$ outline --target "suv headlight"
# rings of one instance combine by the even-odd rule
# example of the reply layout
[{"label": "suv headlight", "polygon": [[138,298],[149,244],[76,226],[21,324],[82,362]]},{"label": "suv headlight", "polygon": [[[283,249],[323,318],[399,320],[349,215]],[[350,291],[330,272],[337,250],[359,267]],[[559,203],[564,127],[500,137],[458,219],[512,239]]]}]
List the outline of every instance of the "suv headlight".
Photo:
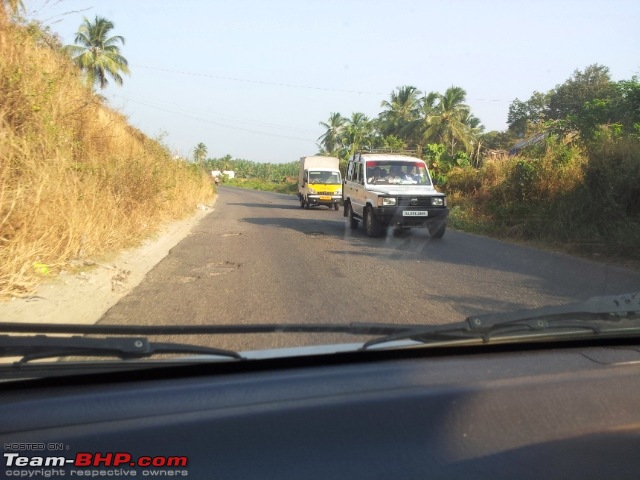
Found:
[{"label": "suv headlight", "polygon": [[342,190],[336,190],[334,194],[334,195],[341,196],[342,194]]},{"label": "suv headlight", "polygon": [[308,191],[309,194],[315,194],[317,193],[315,189],[311,188],[309,188]]},{"label": "suv headlight", "polygon": [[393,206],[397,205],[397,199],[394,197],[382,197],[384,198],[379,198],[379,205],[382,206]]},{"label": "suv headlight", "polygon": [[444,198],[442,197],[432,197],[432,201],[431,202],[432,206],[444,206]]}]

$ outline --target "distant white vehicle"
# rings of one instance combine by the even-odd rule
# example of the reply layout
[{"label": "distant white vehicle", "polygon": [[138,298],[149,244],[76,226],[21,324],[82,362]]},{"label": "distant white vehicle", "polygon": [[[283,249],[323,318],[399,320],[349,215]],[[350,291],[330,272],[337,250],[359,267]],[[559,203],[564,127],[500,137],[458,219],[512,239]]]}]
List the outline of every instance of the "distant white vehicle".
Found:
[{"label": "distant white vehicle", "polygon": [[234,179],[235,177],[235,172],[231,170],[224,170],[223,172],[222,170],[222,175],[226,175],[229,179]]}]

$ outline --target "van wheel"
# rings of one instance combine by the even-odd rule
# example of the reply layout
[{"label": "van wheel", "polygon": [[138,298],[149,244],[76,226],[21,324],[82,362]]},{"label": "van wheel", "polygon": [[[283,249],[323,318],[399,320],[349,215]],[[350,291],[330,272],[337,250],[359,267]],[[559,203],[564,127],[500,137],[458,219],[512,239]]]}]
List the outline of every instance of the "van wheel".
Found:
[{"label": "van wheel", "polygon": [[382,226],[380,222],[374,213],[372,207],[367,207],[365,211],[365,231],[369,237],[375,237],[380,236],[382,230]]},{"label": "van wheel", "polygon": [[339,207],[338,203],[334,203],[334,208],[336,211],[340,208]]}]

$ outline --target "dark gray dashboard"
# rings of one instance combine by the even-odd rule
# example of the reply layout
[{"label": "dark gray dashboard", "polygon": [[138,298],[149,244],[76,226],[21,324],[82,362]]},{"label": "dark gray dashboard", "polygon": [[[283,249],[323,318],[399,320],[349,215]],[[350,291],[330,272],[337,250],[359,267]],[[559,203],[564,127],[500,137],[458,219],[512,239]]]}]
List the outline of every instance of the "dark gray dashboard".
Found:
[{"label": "dark gray dashboard", "polygon": [[[580,478],[637,478],[640,471],[640,349],[635,344],[601,346],[587,346],[537,350],[533,348],[448,350],[432,354],[427,350],[337,355],[315,358],[186,367],[2,384],[0,398],[0,437],[7,453],[7,443],[37,442],[67,445],[66,457],[72,458],[78,452],[127,452],[134,456],[187,456],[188,465],[169,474],[154,470],[155,476],[138,468],[137,477],[184,476],[197,479],[430,478]],[[76,467],[64,467],[68,476]]]}]

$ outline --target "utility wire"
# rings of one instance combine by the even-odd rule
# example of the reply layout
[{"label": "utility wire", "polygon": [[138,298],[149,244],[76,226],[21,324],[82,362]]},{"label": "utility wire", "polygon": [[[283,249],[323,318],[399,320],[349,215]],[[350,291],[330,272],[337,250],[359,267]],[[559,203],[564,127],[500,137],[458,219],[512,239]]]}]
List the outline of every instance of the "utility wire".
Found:
[{"label": "utility wire", "polygon": [[242,131],[262,135],[299,141],[310,142],[315,143],[315,140],[304,138],[270,133],[239,127],[232,126],[202,118],[197,117],[173,110],[143,102],[115,94],[111,95],[122,98],[126,100],[170,113],[181,115],[187,118],[225,128]]},{"label": "utility wire", "polygon": [[259,126],[272,128],[285,129],[295,132],[305,134],[311,134],[316,133],[311,131],[285,125],[253,120],[241,117],[232,116],[219,114],[206,109],[187,106],[176,103],[145,96],[136,93],[130,94],[128,96],[113,94],[112,95],[139,103],[150,102],[154,105],[146,103],[144,105],[153,106],[159,106],[165,108],[169,108],[172,106],[191,112],[198,112],[228,120],[235,122],[254,124]]},{"label": "utility wire", "polygon": [[[211,78],[232,81],[291,88],[306,89],[331,92],[349,93],[384,96],[388,95],[388,93],[359,90],[353,90],[329,88],[305,85],[301,85],[245,79],[233,77],[194,72],[164,68],[140,65],[135,64],[134,67],[152,70],[174,73],[185,75]],[[467,101],[505,102],[511,102],[512,100],[485,98],[467,98]]]},{"label": "utility wire", "polygon": [[138,65],[134,65],[135,67],[159,71],[175,73],[186,75],[219,79],[240,82],[250,83],[283,87],[315,90],[333,92],[350,93],[372,95],[386,95],[383,93],[377,92],[328,88],[314,86],[290,84],[246,79],[224,76],[176,70],[163,68]]}]

